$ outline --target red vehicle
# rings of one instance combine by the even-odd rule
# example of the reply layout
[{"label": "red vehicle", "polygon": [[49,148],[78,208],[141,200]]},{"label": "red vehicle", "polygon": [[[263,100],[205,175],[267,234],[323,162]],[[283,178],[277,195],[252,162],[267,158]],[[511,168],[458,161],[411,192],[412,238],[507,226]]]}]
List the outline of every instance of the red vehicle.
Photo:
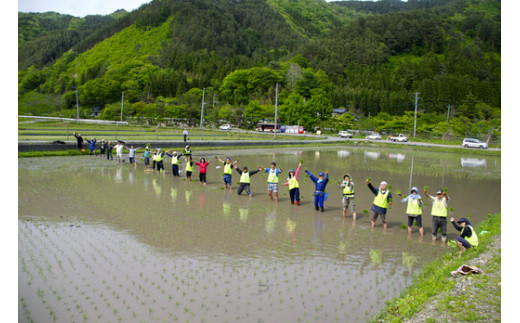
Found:
[{"label": "red vehicle", "polygon": [[[255,130],[257,131],[264,132],[274,132],[275,126],[273,123],[258,123],[256,126]],[[280,132],[281,130],[281,125],[277,124],[276,127],[276,132]]]}]

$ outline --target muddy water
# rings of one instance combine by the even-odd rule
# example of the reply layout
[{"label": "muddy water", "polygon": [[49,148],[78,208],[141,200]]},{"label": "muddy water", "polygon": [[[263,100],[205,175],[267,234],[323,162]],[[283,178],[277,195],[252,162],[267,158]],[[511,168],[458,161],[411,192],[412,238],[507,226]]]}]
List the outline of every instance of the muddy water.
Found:
[{"label": "muddy water", "polygon": [[[198,169],[194,172],[192,184],[171,175],[144,172],[141,159],[136,169],[127,164],[122,165],[95,157],[19,159],[19,234],[19,321],[155,321],[258,322],[331,321],[362,322],[368,320],[407,285],[423,263],[446,253],[446,247],[431,244],[431,202],[423,210],[425,237],[421,240],[416,227],[410,237],[401,226],[406,223],[405,206],[394,193],[394,203],[388,214],[389,229],[385,233],[380,222],[371,231],[369,211],[374,197],[363,181],[369,176],[375,184],[384,179],[396,191],[408,192],[411,186],[428,187],[431,195],[438,188],[448,187],[452,217],[468,217],[476,224],[490,213],[500,212],[500,158],[478,158],[449,154],[386,150],[306,148],[302,149],[208,152],[204,157],[211,160],[208,170],[208,185],[198,184]],[[214,158],[214,154],[239,160],[238,165],[253,169],[260,165],[267,167],[274,159],[283,170],[283,183],[289,168],[296,168],[300,159],[305,163],[299,178],[302,206],[291,206],[286,186],[280,186],[280,202],[269,201],[265,173],[251,176],[253,199],[236,194],[239,173],[233,173],[233,190],[223,190],[222,168]],[[342,219],[341,192],[337,184],[345,172],[351,174],[356,185],[356,205],[359,220]],[[313,205],[313,184],[302,171],[306,168],[314,174],[328,170],[330,177],[325,212],[315,212]],[[449,239],[457,235],[452,226],[448,226]],[[164,165],[170,170],[169,157]]]}]

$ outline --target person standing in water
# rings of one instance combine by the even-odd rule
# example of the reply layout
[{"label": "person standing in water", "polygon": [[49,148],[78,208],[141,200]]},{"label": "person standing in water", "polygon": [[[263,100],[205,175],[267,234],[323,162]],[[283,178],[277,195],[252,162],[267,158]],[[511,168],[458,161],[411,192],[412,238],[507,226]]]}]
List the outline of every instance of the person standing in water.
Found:
[{"label": "person standing in water", "polygon": [[133,148],[133,145],[129,146],[131,147],[126,147],[129,152],[129,163],[134,164],[134,168],[136,168],[137,163],[136,165],[135,152],[140,148]]},{"label": "person standing in water", "polygon": [[343,218],[345,218],[347,213],[347,209],[350,207],[354,222],[356,220],[355,199],[354,187],[354,183],[353,183],[349,174],[345,174],[343,177],[343,181],[340,185],[340,188],[342,188],[343,198],[342,197],[343,213]]},{"label": "person standing in water", "polygon": [[199,179],[201,184],[206,185],[206,181],[207,167],[209,165],[210,161],[206,161],[205,158],[201,158],[200,161],[195,163],[195,165],[197,165],[200,167],[199,172]]},{"label": "person standing in water", "polygon": [[412,187],[410,194],[405,199],[399,191],[398,194],[401,198],[401,203],[407,203],[407,208],[406,213],[408,217],[408,233],[410,237],[412,231],[412,227],[415,220],[422,238],[424,236],[424,232],[422,224],[422,208],[423,202],[421,197],[418,193],[417,187]]},{"label": "person standing in water", "polygon": [[248,167],[244,165],[243,170],[238,169],[240,168],[239,167],[235,167],[236,171],[240,174],[240,185],[237,191],[237,195],[242,195],[241,194],[244,189],[249,196],[250,197],[252,197],[252,194],[250,190],[250,177],[254,175],[260,171],[260,169],[254,170],[250,172],[248,171]]},{"label": "person standing in water", "polygon": [[436,198],[428,194],[425,186],[424,194],[433,202],[431,213],[432,217],[432,242],[435,243],[437,239],[437,232],[441,229],[441,235],[442,243],[447,243],[447,226],[448,204],[449,198],[446,193],[446,190],[438,189],[436,193]]},{"label": "person standing in water", "polygon": [[159,173],[163,173],[165,171],[164,169],[163,160],[164,156],[164,152],[161,152],[161,148],[157,148],[157,151],[154,157],[154,161],[156,162],[157,170]]},{"label": "person standing in water", "polygon": [[106,154],[107,160],[113,160],[113,156],[112,151],[114,146],[113,146],[111,141],[109,141],[107,147],[107,156]]},{"label": "person standing in water", "polygon": [[298,207],[300,204],[300,195],[298,177],[301,168],[302,162],[300,162],[295,172],[294,169],[290,169],[288,173],[287,183],[283,184],[289,187],[289,192],[291,202],[294,206],[295,200]]},{"label": "person standing in water", "polygon": [[183,155],[184,154],[186,156],[191,156],[192,154],[192,152],[189,145],[185,145],[187,146],[184,149]]},{"label": "person standing in water", "polygon": [[215,157],[219,162],[224,164],[223,179],[225,186],[226,190],[229,187],[230,190],[232,187],[232,170],[235,166],[238,161],[236,160],[235,162],[231,163],[231,159],[229,157],[224,161],[219,158],[216,155]]},{"label": "person standing in water", "polygon": [[191,176],[193,172],[195,163],[193,161],[191,155],[189,156],[187,156],[185,172],[186,172],[186,177],[188,182],[191,182]]},{"label": "person standing in water", "polygon": [[176,150],[175,152],[174,150],[172,154],[166,153],[170,158],[171,156],[172,169],[172,173],[174,177],[178,177],[179,175],[180,158],[183,155],[181,154],[177,154]]},{"label": "person standing in water", "polygon": [[304,170],[309,176],[309,178],[313,181],[315,185],[314,197],[314,202],[315,210],[319,210],[321,207],[321,212],[324,212],[325,190],[327,184],[329,180],[328,175],[328,170],[324,173],[320,172],[317,178],[311,174],[308,170]]},{"label": "person standing in water", "polygon": [[272,162],[269,169],[259,166],[258,165],[259,169],[266,171],[268,175],[267,181],[268,185],[268,193],[271,201],[272,199],[273,201],[273,194],[274,194],[276,202],[278,202],[279,201],[278,190],[279,174],[283,171],[282,170],[281,168],[276,168],[276,163]]},{"label": "person standing in water", "polygon": [[123,149],[124,147],[120,141],[118,141],[116,145],[114,147],[116,150],[116,157],[117,155],[118,162],[120,165],[123,161]]},{"label": "person standing in water", "polygon": [[90,157],[94,151],[95,156],[97,156],[96,147],[96,140],[95,138],[91,138],[91,140],[86,139],[86,140],[89,144],[89,145]]},{"label": "person standing in water", "polygon": [[105,151],[107,147],[107,145],[103,138],[100,143],[100,157],[103,158],[105,157]]},{"label": "person standing in water", "polygon": [[478,237],[469,220],[462,218],[457,221],[458,225],[455,223],[455,219],[452,217],[450,220],[456,230],[461,232],[459,236],[456,237],[456,242],[460,249],[461,254],[467,249],[473,247],[477,247],[479,243]]},{"label": "person standing in water", "polygon": [[375,196],[372,208],[373,213],[372,218],[372,229],[374,229],[377,218],[380,217],[383,223],[385,232],[387,229],[387,224],[386,217],[387,209],[392,203],[392,196],[389,190],[387,190],[388,184],[384,181],[381,182],[378,189],[374,188],[370,182],[370,179],[365,180],[369,188]]},{"label": "person standing in water", "polygon": [[148,146],[146,146],[144,154],[144,160],[145,170],[149,170],[150,164],[150,150]]},{"label": "person standing in water", "polygon": [[77,140],[77,148],[78,152],[82,152],[81,151],[83,148],[83,143],[84,141],[82,136],[80,135],[82,134],[76,134],[78,133],[74,132],[74,135]]}]

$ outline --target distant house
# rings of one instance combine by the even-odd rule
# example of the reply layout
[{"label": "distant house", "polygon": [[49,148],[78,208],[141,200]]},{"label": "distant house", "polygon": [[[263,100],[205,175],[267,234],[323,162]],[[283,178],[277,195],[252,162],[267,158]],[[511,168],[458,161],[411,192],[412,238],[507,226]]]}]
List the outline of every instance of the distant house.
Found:
[{"label": "distant house", "polygon": [[332,112],[332,116],[336,116],[337,115],[339,116],[344,114],[348,111],[347,110],[346,108],[335,108],[335,109],[333,108]]},{"label": "distant house", "polygon": [[94,107],[90,108],[92,111],[92,115],[90,115],[96,117],[99,116],[102,109],[101,107]]}]

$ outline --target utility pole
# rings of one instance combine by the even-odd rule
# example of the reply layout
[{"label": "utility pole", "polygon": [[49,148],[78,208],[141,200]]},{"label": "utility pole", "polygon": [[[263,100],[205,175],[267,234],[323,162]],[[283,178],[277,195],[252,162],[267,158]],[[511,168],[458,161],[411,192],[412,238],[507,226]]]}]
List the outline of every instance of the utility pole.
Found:
[{"label": "utility pole", "polygon": [[123,108],[124,96],[124,92],[122,92],[121,108],[121,120],[120,120],[122,123],[123,119]]},{"label": "utility pole", "polygon": [[447,132],[448,130],[449,123],[450,111],[450,106],[452,105],[448,104],[447,120]]},{"label": "utility pole", "polygon": [[274,138],[276,141],[277,124],[277,106],[278,90],[278,83],[276,83],[276,87],[275,102],[275,119],[274,134]]},{"label": "utility pole", "polygon": [[203,123],[204,113],[204,109],[205,101],[204,103],[205,92],[205,88],[203,88],[202,104],[201,113],[200,127],[201,129],[201,139],[203,139]]},{"label": "utility pole", "polygon": [[77,115],[76,119],[79,120],[79,110],[78,95],[77,86],[72,87],[75,88],[76,103],[77,109]]},{"label": "utility pole", "polygon": [[417,112],[418,98],[419,92],[416,92],[415,95],[415,107],[414,124],[414,129],[413,136],[415,139],[416,135],[416,126]]}]

